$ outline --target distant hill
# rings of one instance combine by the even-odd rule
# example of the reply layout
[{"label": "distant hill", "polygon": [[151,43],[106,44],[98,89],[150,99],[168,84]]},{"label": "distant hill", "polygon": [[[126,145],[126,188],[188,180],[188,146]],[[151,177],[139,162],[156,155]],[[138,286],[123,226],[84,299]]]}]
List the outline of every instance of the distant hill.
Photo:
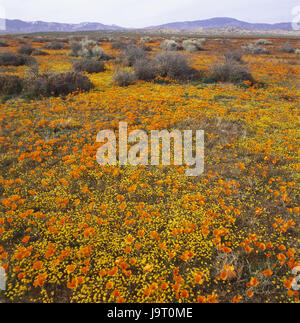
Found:
[{"label": "distant hill", "polygon": [[109,30],[123,30],[124,28],[114,25],[106,25],[99,23],[93,23],[87,22],[76,24],[59,23],[38,21],[34,22],[27,22],[20,20],[14,20],[6,19],[6,30],[1,32],[10,33],[22,33],[45,32],[67,32],[86,31]]},{"label": "distant hill", "polygon": [[292,30],[291,23],[279,23],[275,24],[255,23],[250,23],[231,18],[226,18],[219,17],[221,18],[215,18],[204,20],[195,21],[177,22],[170,23],[156,26],[149,27],[145,29],[159,29],[170,28],[178,30],[188,30],[200,28],[208,29],[213,28],[233,27],[235,28],[247,30],[264,30],[268,31],[273,30],[283,30],[288,31]]},{"label": "distant hill", "polygon": [[[254,30],[269,31],[276,30],[291,31],[292,29],[291,23],[279,23],[275,24],[255,23],[250,23],[231,18],[213,18],[211,19],[195,21],[177,22],[143,28],[142,30],[168,29],[181,30],[210,29],[227,28],[229,27],[244,30],[249,30],[256,31]],[[129,29],[114,25],[106,25],[99,23],[95,23],[87,22],[75,24],[48,22],[39,21],[31,22],[27,22],[20,20],[16,20],[6,19],[6,30],[0,32],[9,33],[22,33],[45,32],[66,32],[107,30],[116,31]]]}]

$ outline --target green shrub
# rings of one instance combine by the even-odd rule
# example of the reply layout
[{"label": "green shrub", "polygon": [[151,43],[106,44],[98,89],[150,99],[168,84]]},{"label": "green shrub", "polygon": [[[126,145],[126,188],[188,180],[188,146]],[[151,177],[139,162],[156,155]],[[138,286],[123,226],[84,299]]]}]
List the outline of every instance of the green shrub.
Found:
[{"label": "green shrub", "polygon": [[272,45],[272,42],[266,39],[260,39],[255,42],[257,45]]},{"label": "green shrub", "polygon": [[52,50],[60,50],[67,49],[67,47],[61,42],[56,41],[45,45],[43,48],[45,49]]},{"label": "green shrub", "polygon": [[153,43],[154,42],[151,37],[147,36],[143,37],[140,39],[140,44],[151,43]]},{"label": "green shrub", "polygon": [[121,41],[113,41],[111,45],[111,49],[120,50],[124,50],[128,45],[128,43]]},{"label": "green shrub", "polygon": [[240,51],[230,51],[226,52],[224,56],[225,56],[226,62],[242,62],[243,53]]},{"label": "green shrub", "polygon": [[92,59],[82,59],[73,63],[73,69],[77,72],[84,72],[82,71],[89,73],[97,73],[105,71],[105,66],[103,61],[99,61]]},{"label": "green shrub", "polygon": [[149,81],[155,79],[159,74],[158,68],[157,67],[154,61],[149,59],[143,59],[136,61],[136,62],[134,66],[135,74],[137,78],[137,79],[142,80]]},{"label": "green shrub", "polygon": [[0,55],[0,65],[5,66],[16,66],[27,65],[31,66],[37,63],[37,61],[32,57],[30,57],[23,55],[16,54],[12,52],[1,52]]},{"label": "green shrub", "polygon": [[182,44],[182,46],[186,51],[191,52],[195,52],[203,50],[203,43],[200,41],[196,39],[190,39],[188,40],[184,40]]},{"label": "green shrub", "polygon": [[3,95],[8,95],[19,94],[22,90],[23,86],[22,81],[19,77],[15,75],[1,74],[0,75],[0,93]]},{"label": "green shrub", "polygon": [[249,44],[249,45],[242,47],[243,50],[248,53],[253,54],[269,54],[268,50],[262,46],[254,46],[253,44]]},{"label": "green shrub", "polygon": [[114,83],[119,86],[126,86],[134,84],[137,80],[137,78],[134,71],[133,71],[129,68],[117,68],[114,73],[113,76]]},{"label": "green shrub", "polygon": [[40,37],[39,40],[40,38],[39,42],[42,43],[52,43],[53,42],[53,38],[49,37]]},{"label": "green shrub", "polygon": [[29,56],[24,56],[25,61],[25,65],[32,67],[38,65],[38,63],[36,59],[36,58]]},{"label": "green shrub", "polygon": [[140,44],[140,48],[145,52],[151,52],[152,51],[152,47],[148,45],[145,44],[145,43],[141,43],[143,44]]},{"label": "green shrub", "polygon": [[30,55],[36,50],[31,46],[32,45],[26,44],[22,46],[21,46],[18,51],[19,54]]},{"label": "green shrub", "polygon": [[179,53],[165,52],[163,53],[159,53],[154,59],[154,63],[157,69],[160,76],[165,77],[172,79],[183,80],[194,80],[199,78],[199,72],[194,69],[190,66],[188,61],[185,56]]},{"label": "green shrub", "polygon": [[0,54],[0,65],[5,66],[18,66],[25,65],[26,61],[24,57],[22,55],[18,55],[12,52],[3,52],[1,53]]},{"label": "green shrub", "polygon": [[152,80],[159,76],[170,79],[175,80],[180,80],[184,81],[193,80],[197,80],[201,79],[201,73],[196,70],[190,66],[188,60],[183,54],[171,52],[164,52],[157,54],[152,60],[143,55],[135,60],[133,64],[133,70],[128,68],[122,69],[118,68],[115,73],[114,78],[116,84],[123,86],[127,85],[132,84],[137,80],[141,80],[148,81]]},{"label": "green shrub", "polygon": [[248,71],[247,69],[239,65],[235,64],[231,62],[227,62],[226,64],[222,65],[217,65],[213,66],[213,67],[208,78],[214,82],[227,82],[236,83],[234,84],[242,83],[246,81],[250,81],[251,83],[255,82],[252,76]]},{"label": "green shrub", "polygon": [[35,49],[32,54],[32,55],[37,56],[46,56],[50,54],[46,52],[38,49]]},{"label": "green shrub", "polygon": [[109,60],[110,56],[109,55],[105,53],[103,49],[97,46],[94,46],[98,43],[93,40],[86,38],[78,42],[72,41],[70,45],[71,49],[70,56],[77,57],[81,56],[85,59],[95,59],[100,61],[101,60]]},{"label": "green shrub", "polygon": [[71,51],[69,55],[75,57],[79,57],[80,55],[80,51],[82,50],[82,46],[80,42],[72,41],[70,44]]},{"label": "green shrub", "polygon": [[140,48],[135,45],[132,45],[128,46],[123,50],[121,54],[120,59],[123,65],[128,66],[130,67],[134,65],[137,61],[146,59],[146,53]]},{"label": "green shrub", "polygon": [[175,51],[182,50],[182,47],[174,40],[165,40],[161,45],[161,49],[167,51]]},{"label": "green shrub", "polygon": [[0,47],[9,47],[9,45],[7,43],[0,41]]},{"label": "green shrub", "polygon": [[70,72],[55,74],[38,74],[34,76],[27,79],[25,83],[25,92],[31,97],[37,97],[41,96],[43,97],[65,95],[72,93],[78,90],[83,91],[87,91],[93,88],[93,84],[92,84],[87,76],[81,73],[72,71]]},{"label": "green shrub", "polygon": [[80,43],[83,49],[84,48],[93,47],[97,45],[97,42],[95,40],[91,39],[90,39],[87,37],[83,39],[83,41],[82,39]]},{"label": "green shrub", "polygon": [[295,49],[292,47],[287,43],[285,44],[281,47],[280,51],[284,53],[295,53]]},{"label": "green shrub", "polygon": [[81,56],[86,59],[95,59],[100,61],[101,60],[108,60],[112,58],[107,54],[105,53],[103,49],[97,46],[96,47],[90,48],[84,48],[79,52],[79,56]]}]

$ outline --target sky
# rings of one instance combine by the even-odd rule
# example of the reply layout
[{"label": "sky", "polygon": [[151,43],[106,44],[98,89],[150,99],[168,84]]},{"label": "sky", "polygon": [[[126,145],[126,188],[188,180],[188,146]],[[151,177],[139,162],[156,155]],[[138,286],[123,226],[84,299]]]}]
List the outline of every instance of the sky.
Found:
[{"label": "sky", "polygon": [[189,21],[207,19],[215,17],[229,17],[238,19],[249,22],[277,23],[280,22],[291,22],[293,18],[292,9],[300,5],[300,0],[0,0],[0,13],[5,12],[5,17],[9,19],[19,19],[27,21],[34,21],[39,20],[51,22],[79,23],[82,22],[98,22],[109,25],[115,24],[124,27],[136,27],[138,28],[172,22],[183,21]]}]

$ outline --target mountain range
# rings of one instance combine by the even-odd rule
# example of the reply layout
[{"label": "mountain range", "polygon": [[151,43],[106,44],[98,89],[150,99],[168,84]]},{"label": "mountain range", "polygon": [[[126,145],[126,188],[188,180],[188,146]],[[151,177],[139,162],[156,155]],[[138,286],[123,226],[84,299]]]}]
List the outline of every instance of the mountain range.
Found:
[{"label": "mountain range", "polygon": [[40,21],[28,22],[16,19],[12,20],[10,19],[6,19],[6,30],[1,32],[10,33],[23,33],[46,32],[67,32],[86,31],[109,30],[121,30],[126,29],[121,27],[113,25],[106,25],[99,23],[95,23],[85,22],[77,24],[60,23],[52,22],[46,22]]},{"label": "mountain range", "polygon": [[[231,18],[223,18],[219,17],[205,20],[178,22],[169,23],[157,26],[152,26],[141,29],[144,30],[168,29],[181,30],[206,29],[223,28],[230,27],[243,30],[253,30],[251,31],[260,30],[267,31],[278,30],[291,31],[292,27],[291,23],[278,23],[274,24],[260,23],[250,23]],[[65,32],[88,31],[93,31],[108,30],[112,31],[129,30],[129,28],[126,28],[115,25],[109,25],[93,22],[87,22],[75,24],[48,22],[38,21],[30,22],[14,19],[6,19],[6,30],[1,32],[8,33],[22,33],[45,32]]]},{"label": "mountain range", "polygon": [[231,18],[226,18],[218,17],[220,18],[215,18],[204,20],[193,21],[179,22],[175,22],[162,25],[158,26],[149,27],[148,29],[169,28],[180,30],[189,30],[201,28],[208,29],[212,28],[216,28],[233,27],[238,29],[251,30],[292,30],[292,26],[291,23],[279,23],[275,24],[259,23],[250,23]]}]

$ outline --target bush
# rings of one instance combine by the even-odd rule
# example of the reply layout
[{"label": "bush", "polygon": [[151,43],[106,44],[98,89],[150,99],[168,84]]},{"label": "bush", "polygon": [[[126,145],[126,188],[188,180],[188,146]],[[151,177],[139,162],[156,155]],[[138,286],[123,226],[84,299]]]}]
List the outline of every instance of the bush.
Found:
[{"label": "bush", "polygon": [[19,94],[22,90],[23,86],[22,81],[19,77],[15,75],[1,74],[0,75],[0,93],[3,95],[8,95]]},{"label": "bush", "polygon": [[81,56],[79,55],[81,50],[82,50],[82,46],[81,43],[73,41],[70,44],[71,49],[70,56],[76,57]]},{"label": "bush", "polygon": [[147,59],[141,59],[136,62],[134,66],[135,74],[137,78],[137,79],[142,80],[149,81],[155,79],[159,74],[158,68],[156,66],[155,62],[151,60]]},{"label": "bush", "polygon": [[268,54],[269,52],[262,46],[257,46],[257,47],[252,45],[252,44],[247,45],[249,46],[244,46],[242,49],[247,52],[253,54]]},{"label": "bush", "polygon": [[46,52],[38,49],[35,49],[32,54],[32,55],[39,56],[46,56],[50,54]]},{"label": "bush", "polygon": [[142,44],[149,43],[153,43],[154,42],[151,37],[145,36],[147,37],[143,37],[140,39],[140,43]]},{"label": "bush", "polygon": [[229,51],[225,53],[225,56],[226,62],[242,62],[243,53],[239,51]]},{"label": "bush", "polygon": [[127,86],[133,84],[137,81],[137,76],[136,78],[135,72],[128,68],[117,68],[114,73],[113,75],[113,79],[116,85],[121,86]]},{"label": "bush", "polygon": [[177,51],[182,49],[176,41],[172,40],[165,40],[161,45],[161,49],[167,51]]},{"label": "bush", "polygon": [[0,54],[0,65],[5,66],[14,66],[29,65],[33,63],[33,60],[23,55],[19,55],[12,52],[3,52],[1,53]]},{"label": "bush", "polygon": [[282,46],[280,51],[284,53],[295,53],[295,49],[292,47],[287,43]]},{"label": "bush", "polygon": [[49,43],[53,42],[53,38],[49,37],[50,38],[46,37],[40,37],[40,41],[38,42],[43,43]]},{"label": "bush", "polygon": [[88,51],[97,45],[97,42],[94,40],[90,39],[86,37],[87,38],[82,39],[78,42],[79,41],[72,41],[70,45],[71,49],[70,56],[78,57],[79,56],[88,55],[92,56],[92,51]]},{"label": "bush", "polygon": [[66,49],[66,46],[61,42],[60,42],[54,41],[56,42],[52,42],[48,44],[47,44],[43,47],[44,49],[55,50],[61,50]]},{"label": "bush", "polygon": [[177,53],[169,52],[164,52],[159,54],[153,59],[149,59],[144,55],[139,58],[135,60],[133,65],[134,71],[128,68],[122,69],[118,68],[115,73],[114,76],[115,83],[119,85],[124,86],[132,84],[137,80],[142,80],[149,81],[154,79],[159,76],[175,80],[196,80],[200,79],[200,73],[196,70],[191,67],[190,66],[185,56],[181,54]]},{"label": "bush", "polygon": [[105,71],[105,66],[103,61],[99,61],[92,59],[83,59],[73,63],[73,69],[77,72],[81,72],[83,71],[89,73],[97,73]]},{"label": "bush", "polygon": [[108,60],[112,58],[107,54],[105,53],[103,49],[97,46],[93,48],[84,48],[79,52],[79,56],[81,56],[86,59],[95,59],[100,61],[101,60]]},{"label": "bush", "polygon": [[154,63],[157,69],[160,76],[165,77],[172,79],[185,80],[191,80],[199,78],[199,73],[194,69],[190,67],[188,62],[185,56],[179,53],[174,53],[166,52],[164,53],[159,53],[154,59]]},{"label": "bush", "polygon": [[21,46],[18,51],[19,54],[31,55],[34,51],[35,50],[31,45],[27,44],[26,44],[22,46]]},{"label": "bush", "polygon": [[130,38],[128,39],[128,43],[129,47],[131,45],[137,45],[138,44],[138,40],[135,38]]},{"label": "bush", "polygon": [[66,95],[73,92],[77,90],[86,91],[90,90],[93,86],[88,77],[81,73],[77,72],[65,72],[67,73],[53,74],[38,74],[26,80],[25,88],[25,92],[31,97],[37,97],[41,96],[45,97],[52,96]]},{"label": "bush", "polygon": [[111,49],[119,50],[123,50],[126,49],[126,48],[128,45],[129,44],[121,41],[113,41],[111,45]]},{"label": "bush", "polygon": [[108,42],[108,38],[106,37],[100,37],[98,38],[97,39],[98,44],[99,43]]},{"label": "bush", "polygon": [[9,47],[9,45],[7,43],[0,41],[0,47]]},{"label": "bush", "polygon": [[149,52],[152,51],[152,47],[148,45],[145,44],[145,43],[141,43],[143,44],[140,44],[140,48],[145,52]]},{"label": "bush", "polygon": [[229,82],[237,84],[237,83],[241,83],[247,81],[251,81],[249,82],[254,83],[254,80],[252,76],[248,71],[248,70],[241,66],[233,63],[231,62],[227,62],[226,64],[222,65],[217,65],[213,66],[211,73],[210,71],[209,79],[213,81],[214,82]]},{"label": "bush", "polygon": [[85,59],[95,59],[100,61],[101,60],[109,60],[110,56],[104,52],[104,50],[98,46],[94,47],[92,46],[95,46],[96,42],[87,38],[84,39],[79,42],[71,42],[71,49],[70,56],[78,57],[80,56],[84,58]]},{"label": "bush", "polygon": [[202,44],[204,44],[201,41],[197,40],[185,40],[184,42],[183,40],[182,46],[186,51],[191,52],[196,52],[202,50],[203,50]]},{"label": "bush", "polygon": [[86,48],[93,47],[97,45],[97,42],[94,40],[90,39],[86,37],[85,39],[84,37],[83,41],[82,39],[80,43],[82,47],[82,48]]},{"label": "bush", "polygon": [[40,36],[38,37],[33,38],[32,37],[31,42],[37,43],[41,43],[50,42],[52,41],[52,39]]},{"label": "bush", "polygon": [[128,46],[123,50],[121,55],[120,58],[123,64],[123,65],[131,67],[132,66],[138,61],[140,60],[144,60],[146,57],[146,53],[140,48],[135,45],[132,45]]},{"label": "bush", "polygon": [[272,42],[268,40],[264,39],[260,39],[255,42],[257,45],[272,45]]},{"label": "bush", "polygon": [[38,65],[38,63],[36,59],[36,58],[29,56],[24,56],[25,64],[26,65],[32,67]]},{"label": "bush", "polygon": [[8,65],[17,66],[25,65],[25,61],[24,57],[20,55],[16,55],[15,53],[11,52],[3,52],[1,53],[0,54],[0,65],[5,66],[10,66]]}]

